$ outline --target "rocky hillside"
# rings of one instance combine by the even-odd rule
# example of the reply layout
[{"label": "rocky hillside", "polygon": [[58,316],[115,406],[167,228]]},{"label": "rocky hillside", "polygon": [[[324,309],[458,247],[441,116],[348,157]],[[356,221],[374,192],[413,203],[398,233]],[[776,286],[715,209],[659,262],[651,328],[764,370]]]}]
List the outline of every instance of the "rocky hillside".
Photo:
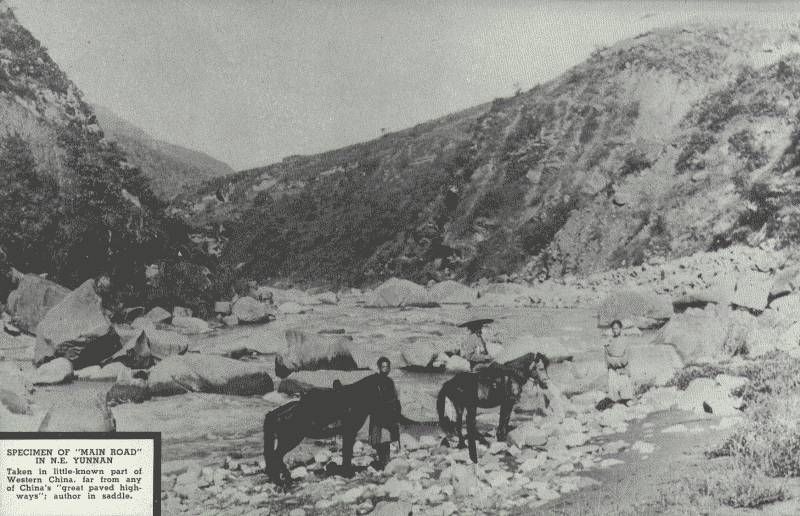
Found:
[{"label": "rocky hillside", "polygon": [[203,153],[156,139],[107,108],[94,104],[93,109],[100,126],[104,131],[107,138],[116,142],[127,155],[130,162],[141,169],[144,174],[150,179],[153,190],[161,197],[169,199],[182,192],[187,185],[195,185],[209,179],[234,173],[230,166]]},{"label": "rocky hillside", "polygon": [[553,274],[587,274],[642,262],[652,257],[676,257],[737,243],[783,246],[793,241],[798,229],[794,200],[800,94],[800,32],[797,28],[765,29],[747,26],[696,26],[652,31],[601,50],[561,76],[532,90],[358,145],[313,156],[293,156],[277,164],[209,182],[193,194],[177,199],[176,208],[199,223],[231,240],[224,255],[246,274],[260,279],[290,277],[296,280],[361,283],[396,274],[420,281],[450,277],[470,279],[516,273],[529,274],[546,265]]},{"label": "rocky hillside", "polygon": [[4,301],[9,289],[7,273],[11,267],[24,272],[41,273],[70,289],[91,277],[104,274],[111,276],[114,293],[130,300],[140,301],[145,289],[145,266],[168,258],[174,261],[178,251],[191,246],[182,223],[167,218],[164,204],[152,191],[148,181],[117,146],[105,139],[91,108],[82,98],[80,91],[58,67],[38,41],[18,23],[12,11],[0,1],[0,185],[0,205],[4,214],[0,223],[0,301]]}]

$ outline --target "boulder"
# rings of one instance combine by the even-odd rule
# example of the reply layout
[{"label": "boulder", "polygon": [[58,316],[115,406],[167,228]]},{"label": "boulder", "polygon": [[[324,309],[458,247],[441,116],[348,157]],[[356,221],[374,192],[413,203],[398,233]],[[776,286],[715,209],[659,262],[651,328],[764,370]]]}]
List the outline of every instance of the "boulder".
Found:
[{"label": "boulder", "polygon": [[23,396],[34,391],[33,387],[31,383],[20,367],[13,362],[2,359],[0,359],[0,385],[4,389],[12,392],[18,395]]},{"label": "boulder", "polygon": [[281,378],[285,378],[293,371],[328,369],[349,371],[359,368],[349,349],[350,340],[346,337],[304,333],[297,330],[290,329],[284,332],[285,350],[278,353],[275,358],[275,372]]},{"label": "boulder", "polygon": [[100,298],[95,291],[94,280],[88,280],[75,290],[67,295],[62,301],[48,312],[39,324],[36,331],[37,335],[34,353],[34,362],[37,366],[54,357],[64,357],[70,360],[75,369],[97,364],[114,354],[120,347],[120,340],[103,309]]},{"label": "boulder", "polygon": [[160,307],[156,306],[149,311],[144,317],[150,320],[154,323],[165,323],[169,322],[172,316],[168,311]]},{"label": "boulder", "polygon": [[32,381],[34,385],[49,384],[59,384],[71,381],[73,377],[73,367],[71,362],[67,359],[63,357],[59,357],[43,364],[38,367],[35,372]]},{"label": "boulder", "polygon": [[365,304],[366,307],[380,308],[395,307],[432,307],[437,305],[425,288],[411,281],[397,278],[391,278],[375,289],[367,298]]},{"label": "boulder", "polygon": [[26,399],[18,394],[0,387],[0,405],[13,414],[24,415],[32,413],[30,405]]},{"label": "boulder", "polygon": [[422,369],[431,367],[433,361],[438,354],[438,349],[433,344],[426,342],[405,343],[401,349],[401,356],[405,363],[405,367]]},{"label": "boulder", "polygon": [[654,320],[661,323],[665,322],[671,318],[673,314],[672,300],[670,296],[657,294],[651,291],[640,289],[635,290],[622,290],[611,294],[603,300],[598,308],[598,326],[604,327],[609,326],[615,320],[631,319],[635,321],[641,321]]},{"label": "boulder", "polygon": [[234,315],[227,315],[222,318],[223,324],[228,327],[238,326],[239,322],[238,318]]},{"label": "boulder", "polygon": [[777,349],[782,340],[779,332],[774,329],[755,326],[746,336],[746,341],[747,355],[752,358],[756,358],[764,355]]},{"label": "boulder", "polygon": [[800,322],[800,294],[792,294],[777,298],[771,301],[769,306],[784,319],[793,322]]},{"label": "boulder", "polygon": [[126,367],[136,369],[145,369],[150,367],[157,361],[151,352],[150,343],[147,334],[144,330],[140,330],[138,334],[134,337],[127,339],[122,348],[113,355],[110,360],[122,362]]},{"label": "boulder", "polygon": [[332,292],[324,292],[316,295],[316,299],[322,304],[329,305],[334,305],[338,304],[339,300],[338,296]]},{"label": "boulder", "polygon": [[628,371],[635,385],[648,385],[663,386],[672,379],[677,370],[683,368],[683,363],[676,351],[672,346],[652,344],[629,346],[628,351]]},{"label": "boulder", "polygon": [[[147,317],[138,317],[131,322],[130,326],[134,329],[140,330],[151,329],[155,329],[155,323]],[[118,327],[116,332],[120,333]]]},{"label": "boulder", "polygon": [[527,423],[511,431],[508,435],[508,441],[518,447],[541,447],[546,445],[549,437],[549,432],[546,430],[539,427],[532,423]]},{"label": "boulder", "polygon": [[677,408],[698,413],[710,413],[721,416],[732,415],[738,414],[742,401],[731,396],[728,385],[724,386],[719,385],[715,379],[705,378],[697,378],[690,383],[685,391],[681,393],[678,399]]},{"label": "boulder", "polygon": [[478,294],[475,290],[467,286],[452,280],[447,280],[433,285],[429,291],[431,299],[439,304],[470,304],[476,301]]},{"label": "boulder", "polygon": [[522,335],[511,341],[495,358],[498,363],[504,363],[530,353],[542,353],[553,363],[561,362],[572,359],[572,353],[566,346],[563,340],[558,337],[536,337],[532,335]]},{"label": "boulder", "polygon": [[193,311],[189,308],[178,306],[173,307],[172,318],[181,317],[186,317],[188,318],[193,316]]},{"label": "boulder", "polygon": [[14,325],[22,330],[32,334],[36,332],[36,328],[48,312],[62,301],[71,292],[67,288],[33,274],[27,274],[22,277],[16,288],[8,296],[6,310],[9,314]]},{"label": "boulder", "polygon": [[149,388],[153,396],[165,396],[190,392],[202,392],[238,395],[262,395],[273,390],[273,382],[263,365],[243,362],[237,360],[219,356],[192,353],[183,355],[175,355],[165,358],[150,370],[149,379]]},{"label": "boulder", "polygon": [[412,504],[408,502],[396,501],[382,501],[377,503],[374,510],[369,514],[372,516],[412,516],[414,513]]},{"label": "boulder", "polygon": [[250,324],[260,323],[268,321],[270,315],[265,304],[256,300],[251,297],[241,297],[231,306],[232,314],[238,318],[239,323]]},{"label": "boulder", "polygon": [[216,301],[214,304],[214,312],[219,314],[226,315],[231,313],[232,303],[228,301]]},{"label": "boulder", "polygon": [[450,372],[469,372],[471,369],[470,361],[458,355],[449,355],[446,353],[439,353],[433,362],[431,367],[438,368],[443,367]]},{"label": "boulder", "polygon": [[199,334],[209,332],[210,328],[207,322],[201,319],[193,317],[173,316],[171,324],[177,328],[188,334]]},{"label": "boulder", "polygon": [[772,287],[772,279],[770,274],[766,273],[752,271],[740,275],[737,279],[737,281],[731,301],[732,304],[755,310],[762,311],[766,308],[771,287]]},{"label": "boulder", "polygon": [[777,272],[773,278],[770,293],[770,297],[776,297],[785,295],[797,291],[800,287],[800,265],[794,265]]},{"label": "boulder", "polygon": [[718,360],[726,357],[724,346],[727,334],[727,328],[724,322],[713,313],[704,312],[700,314],[676,314],[660,331],[654,343],[672,345],[685,364],[698,363]]},{"label": "boulder", "polygon": [[775,345],[775,348],[787,351],[800,348],[800,322],[796,322],[781,334],[780,337]]},{"label": "boulder", "polygon": [[119,404],[131,402],[134,403],[141,403],[151,398],[147,380],[134,374],[130,369],[126,369],[117,376],[115,383],[106,394],[106,401],[112,406]]},{"label": "boulder", "polygon": [[74,401],[68,404],[57,404],[50,408],[42,420],[38,432],[116,432],[116,421],[103,397],[98,397],[85,400]]},{"label": "boulder", "polygon": [[151,329],[145,331],[149,340],[149,346],[151,354],[158,360],[162,360],[173,355],[182,355],[188,350],[189,344],[189,338],[185,335],[172,331]]}]

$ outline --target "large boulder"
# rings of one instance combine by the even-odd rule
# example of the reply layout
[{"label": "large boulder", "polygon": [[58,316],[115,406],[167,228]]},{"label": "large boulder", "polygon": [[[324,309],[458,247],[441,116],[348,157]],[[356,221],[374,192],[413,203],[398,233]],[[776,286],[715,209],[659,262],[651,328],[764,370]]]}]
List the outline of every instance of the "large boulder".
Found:
[{"label": "large boulder", "polygon": [[772,281],[772,285],[770,291],[770,296],[773,297],[782,296],[797,291],[800,287],[800,265],[794,265],[786,268],[776,273]]},{"label": "large boulder", "polygon": [[429,292],[431,299],[439,304],[472,304],[477,298],[477,291],[456,281],[448,280],[432,285]]},{"label": "large boulder", "polygon": [[784,319],[793,322],[800,322],[800,294],[792,294],[780,297],[771,301],[769,306]]},{"label": "large boulder", "polygon": [[297,330],[290,329],[284,332],[285,350],[278,353],[275,358],[275,372],[281,378],[285,378],[292,372],[304,370],[312,370],[327,369],[348,371],[358,369],[358,366],[349,349],[350,340],[346,337],[304,333]]},{"label": "large boulder", "polygon": [[16,289],[9,294],[6,310],[10,315],[13,323],[19,328],[30,333],[35,333],[37,326],[48,312],[57,305],[70,293],[69,289],[36,275],[29,274],[22,277]]},{"label": "large boulder", "polygon": [[658,344],[666,344],[674,347],[678,354],[685,364],[699,363],[719,360],[727,357],[724,349],[727,333],[727,328],[723,320],[714,314],[707,312],[693,313],[676,314],[660,331],[655,341]]},{"label": "large boulder", "polygon": [[150,329],[146,329],[145,332],[149,340],[149,346],[151,354],[158,360],[162,360],[173,355],[182,355],[188,350],[189,344],[189,340],[187,336],[173,331]]},{"label": "large boulder", "polygon": [[71,381],[73,377],[73,370],[72,363],[64,357],[60,357],[43,364],[37,368],[33,376],[32,381],[35,385],[52,384],[61,384]]},{"label": "large boulder", "polygon": [[741,400],[732,396],[728,385],[720,385],[715,379],[707,378],[697,378],[690,383],[685,391],[680,394],[676,406],[681,409],[701,413],[711,413],[721,416],[737,415],[742,404]]},{"label": "large boulder", "polygon": [[375,289],[367,298],[365,304],[366,307],[382,308],[391,307],[430,307],[437,306],[437,304],[425,288],[411,281],[397,278],[391,278]]},{"label": "large boulder", "polygon": [[0,388],[0,406],[3,407],[11,413],[20,415],[29,414],[33,414],[30,405],[26,399],[18,394],[6,389]]},{"label": "large boulder", "polygon": [[648,327],[665,322],[671,318],[673,313],[672,299],[666,295],[660,295],[653,292],[641,289],[635,290],[622,290],[611,294],[603,300],[598,308],[598,325],[602,327],[609,326],[615,320],[632,320],[635,326]]},{"label": "large boulder", "polygon": [[672,379],[676,371],[683,367],[683,363],[673,346],[649,344],[645,345],[632,346],[628,347],[628,372],[635,385],[648,385],[663,386]]},{"label": "large boulder", "polygon": [[513,340],[495,357],[495,361],[499,363],[504,363],[520,357],[530,353],[541,353],[545,355],[551,363],[562,362],[566,360],[571,360],[573,353],[566,346],[563,340],[558,337],[538,337],[531,335],[521,335]]},{"label": "large boulder", "polygon": [[763,311],[767,306],[770,290],[772,286],[772,279],[770,274],[766,273],[752,271],[740,275],[737,279],[735,290],[731,299],[731,303],[743,307],[760,311]]},{"label": "large boulder", "polygon": [[240,298],[232,305],[232,314],[237,317],[239,323],[260,323],[268,321],[270,315],[265,304],[248,296]]},{"label": "large boulder", "polygon": [[88,280],[75,290],[67,295],[62,301],[48,312],[39,324],[36,330],[37,337],[34,352],[34,364],[39,365],[55,357],[65,357],[71,361],[75,369],[97,364],[114,354],[120,347],[120,339],[103,309],[100,298],[95,291],[94,280]]},{"label": "large boulder", "polygon": [[38,432],[116,432],[116,420],[107,405],[104,397],[99,396],[91,399],[73,401],[68,404],[57,403],[48,411],[42,420]]},{"label": "large boulder", "polygon": [[273,390],[273,382],[263,365],[248,363],[220,356],[191,354],[169,356],[160,362],[150,370],[148,385],[153,396],[165,396],[193,392],[202,392],[238,395],[262,395]]},{"label": "large boulder", "polygon": [[428,342],[415,342],[413,343],[407,343],[402,346],[401,352],[401,356],[405,363],[405,367],[411,368],[422,369],[429,368],[439,352],[436,346]]}]

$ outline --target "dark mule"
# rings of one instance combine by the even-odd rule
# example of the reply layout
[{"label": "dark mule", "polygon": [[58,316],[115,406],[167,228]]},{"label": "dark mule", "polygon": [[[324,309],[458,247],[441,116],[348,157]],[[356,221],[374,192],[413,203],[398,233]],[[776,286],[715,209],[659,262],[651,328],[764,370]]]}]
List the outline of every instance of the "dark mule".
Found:
[{"label": "dark mule", "polygon": [[[357,432],[365,423],[367,416],[373,413],[380,403],[379,392],[382,380],[376,373],[350,385],[335,384],[335,389],[314,389],[303,395],[300,400],[288,403],[268,413],[265,417],[263,428],[264,436],[264,455],[266,466],[266,472],[271,482],[278,484],[286,484],[291,480],[289,471],[283,460],[283,456],[298,445],[304,438],[321,439],[330,438],[338,435],[342,436],[342,464],[338,473],[344,476],[353,476],[352,461],[353,448]],[[405,422],[410,421],[400,416],[400,421]]]},{"label": "dark mule", "polygon": [[[476,408],[492,408],[500,406],[500,418],[496,434],[498,440],[504,440],[509,430],[509,419],[514,406],[519,400],[523,386],[531,378],[542,388],[547,388],[545,377],[550,362],[542,353],[530,353],[503,364],[493,363],[479,371],[459,373],[444,383],[437,397],[437,409],[440,427],[449,434],[456,433],[458,437],[458,448],[466,447],[462,431],[462,418],[465,410],[470,459],[477,463],[476,439],[483,444],[488,445],[486,439],[476,431]],[[455,423],[449,420],[445,414],[445,402],[449,399],[455,408],[457,419]]]}]

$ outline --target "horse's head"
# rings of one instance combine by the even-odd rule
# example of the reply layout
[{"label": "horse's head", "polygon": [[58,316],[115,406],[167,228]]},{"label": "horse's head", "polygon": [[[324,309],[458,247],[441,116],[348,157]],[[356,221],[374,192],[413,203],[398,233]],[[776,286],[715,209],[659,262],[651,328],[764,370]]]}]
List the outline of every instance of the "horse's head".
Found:
[{"label": "horse's head", "polygon": [[537,386],[543,389],[547,389],[548,372],[550,361],[544,354],[537,352],[533,356],[528,367],[528,373],[530,378],[534,383]]}]

